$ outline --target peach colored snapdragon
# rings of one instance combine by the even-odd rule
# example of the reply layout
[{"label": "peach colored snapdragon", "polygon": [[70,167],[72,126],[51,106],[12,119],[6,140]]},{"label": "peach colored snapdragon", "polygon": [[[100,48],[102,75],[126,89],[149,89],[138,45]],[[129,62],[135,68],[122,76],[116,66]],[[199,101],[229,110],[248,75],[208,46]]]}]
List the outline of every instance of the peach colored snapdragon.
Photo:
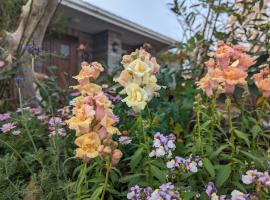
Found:
[{"label": "peach colored snapdragon", "polygon": [[255,64],[255,59],[250,56],[244,52],[244,48],[239,45],[225,44],[222,40],[218,44],[218,49],[213,54],[214,58],[210,58],[205,64],[207,68],[207,72],[205,76],[197,83],[198,87],[204,91],[208,97],[211,97],[215,92],[220,93],[225,93],[231,95],[234,91],[236,86],[245,86],[246,84],[247,71],[249,67]]},{"label": "peach colored snapdragon", "polygon": [[255,84],[259,90],[262,94],[263,97],[268,98],[270,97],[270,70],[268,67],[266,68],[261,69],[259,73],[253,75],[253,77],[252,77],[255,83]]},{"label": "peach colored snapdragon", "polygon": [[100,150],[101,145],[107,149],[111,149],[107,152],[106,159],[110,159],[115,164],[117,164],[115,160],[119,161],[121,157],[119,153],[118,154],[114,153],[121,151],[116,148],[118,144],[114,141],[113,146],[106,146],[105,141],[112,138],[111,135],[114,134],[120,134],[120,131],[114,125],[119,121],[118,117],[113,114],[111,102],[102,90],[102,87],[98,85],[91,82],[99,77],[101,73],[104,69],[100,63],[94,62],[89,64],[85,62],[82,63],[82,68],[78,75],[74,77],[80,84],[72,87],[79,90],[81,95],[75,98],[75,105],[72,111],[72,117],[66,121],[70,129],[75,129],[77,137],[75,143],[78,147],[76,150],[76,156],[81,158],[86,161],[99,155],[101,156],[103,154]]}]

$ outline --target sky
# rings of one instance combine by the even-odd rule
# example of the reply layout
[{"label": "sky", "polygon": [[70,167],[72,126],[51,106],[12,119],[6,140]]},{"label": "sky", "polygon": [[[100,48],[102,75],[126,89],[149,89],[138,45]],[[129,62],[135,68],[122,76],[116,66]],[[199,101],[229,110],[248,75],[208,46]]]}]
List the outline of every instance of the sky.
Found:
[{"label": "sky", "polygon": [[180,33],[181,31],[179,23],[178,23],[175,15],[171,12],[169,8],[168,3],[172,2],[172,0],[84,0],[96,6],[115,14],[119,16],[127,19],[140,25],[162,34],[172,38],[176,40],[180,40]]}]

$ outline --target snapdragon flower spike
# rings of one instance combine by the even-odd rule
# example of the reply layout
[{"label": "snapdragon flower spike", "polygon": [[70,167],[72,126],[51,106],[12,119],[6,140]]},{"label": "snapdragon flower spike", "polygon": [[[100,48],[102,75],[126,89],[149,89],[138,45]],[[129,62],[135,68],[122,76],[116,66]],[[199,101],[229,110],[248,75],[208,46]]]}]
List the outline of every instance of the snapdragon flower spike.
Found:
[{"label": "snapdragon flower spike", "polygon": [[157,91],[162,88],[157,84],[157,79],[155,74],[159,72],[160,66],[157,64],[156,59],[143,49],[137,50],[129,55],[123,56],[122,65],[123,63],[124,68],[119,77],[114,80],[124,87],[121,93],[128,95],[122,101],[126,103],[128,107],[130,107],[137,113],[143,110],[149,101],[154,97],[159,95]]},{"label": "snapdragon flower spike", "polygon": [[250,56],[244,52],[244,48],[239,45],[233,45],[229,43],[225,44],[222,40],[218,44],[218,49],[214,53],[212,58],[208,61],[205,64],[207,68],[207,74],[197,83],[198,87],[204,91],[208,97],[212,97],[215,92],[219,94],[220,93],[224,93],[232,95],[235,89],[235,86],[246,86],[247,82],[246,81],[246,77],[248,76],[247,72],[248,68],[255,64],[255,59]]},{"label": "snapdragon flower spike", "polygon": [[167,162],[166,167],[167,165],[167,168],[176,170],[177,169],[182,169],[188,172],[196,173],[198,171],[198,167],[202,167],[203,163],[202,164],[202,159],[198,156],[193,157],[192,154],[188,157],[190,158],[185,159],[181,157],[177,156],[173,159]]},{"label": "snapdragon flower spike", "polygon": [[162,134],[158,132],[154,136],[154,142],[153,144],[154,150],[151,151],[149,155],[149,157],[153,157],[162,158],[166,157],[167,158],[171,158],[172,154],[172,151],[174,151],[176,147],[175,143],[176,139],[176,137],[172,134],[171,134],[167,136]]},{"label": "snapdragon flower spike", "polygon": [[224,195],[219,196],[217,193],[217,190],[215,186],[212,182],[209,182],[205,190],[206,193],[210,200],[225,200],[226,196]]},{"label": "snapdragon flower spike", "polygon": [[112,103],[105,94],[101,86],[91,82],[91,81],[96,80],[104,69],[100,63],[96,62],[88,63],[83,61],[82,68],[78,75],[74,77],[78,82],[78,85],[71,87],[79,91],[80,95],[72,103],[74,106],[72,110],[72,117],[66,121],[70,129],[76,130],[76,137],[75,143],[78,147],[76,150],[76,156],[81,158],[87,162],[91,159],[98,156],[107,161],[109,160],[112,165],[116,165],[120,160],[122,156],[122,152],[118,149],[117,150],[118,143],[112,140],[112,134],[116,134],[121,135],[120,131],[114,125],[119,122],[119,117],[113,114]]}]

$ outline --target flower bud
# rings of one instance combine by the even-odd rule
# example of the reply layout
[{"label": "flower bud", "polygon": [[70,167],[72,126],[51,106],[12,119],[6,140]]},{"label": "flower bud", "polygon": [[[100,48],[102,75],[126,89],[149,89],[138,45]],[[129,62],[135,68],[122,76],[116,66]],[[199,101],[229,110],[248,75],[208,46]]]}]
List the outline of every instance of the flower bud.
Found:
[{"label": "flower bud", "polygon": [[114,150],[112,157],[112,162],[111,160],[112,165],[117,165],[121,158],[123,154],[122,153],[119,149],[115,149],[117,150]]}]

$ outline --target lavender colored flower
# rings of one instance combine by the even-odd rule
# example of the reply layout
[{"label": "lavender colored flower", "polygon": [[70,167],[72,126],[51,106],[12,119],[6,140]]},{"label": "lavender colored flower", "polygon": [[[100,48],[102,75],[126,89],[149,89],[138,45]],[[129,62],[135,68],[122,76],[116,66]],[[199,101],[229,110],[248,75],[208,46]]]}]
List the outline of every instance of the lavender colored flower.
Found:
[{"label": "lavender colored flower", "polygon": [[250,198],[249,199],[249,194],[245,194],[237,190],[233,190],[231,193],[231,200],[249,200]]},{"label": "lavender colored flower", "polygon": [[66,106],[62,108],[57,110],[61,115],[61,117],[67,119],[71,118],[71,110],[70,106]]},{"label": "lavender colored flower", "polygon": [[120,144],[125,144],[123,145],[129,144],[133,141],[132,140],[129,136],[120,136],[118,141],[119,141]]},{"label": "lavender colored flower", "polygon": [[78,92],[74,92],[70,93],[70,96],[75,97],[79,96],[81,93],[77,91]]},{"label": "lavender colored flower", "polygon": [[52,137],[58,135],[63,137],[66,136],[66,130],[64,128],[54,129],[53,130],[52,126],[50,132],[49,137]]},{"label": "lavender colored flower", "polygon": [[245,184],[250,184],[255,183],[261,185],[259,186],[263,186],[270,187],[270,179],[269,172],[265,171],[267,172],[259,172],[256,170],[248,170],[245,175],[242,175],[242,182]]},{"label": "lavender colored flower", "polygon": [[49,123],[50,126],[65,125],[66,123],[59,117],[51,117],[48,123]]},{"label": "lavender colored flower", "polygon": [[29,109],[30,113],[31,113],[35,115],[37,115],[41,114],[42,110],[41,108],[31,108]]},{"label": "lavender colored flower", "polygon": [[260,177],[259,176],[258,180],[261,184],[261,185],[265,186],[270,187],[270,177],[268,172],[263,172],[265,173],[262,173]]},{"label": "lavender colored flower", "polygon": [[0,114],[0,121],[4,121],[10,119],[10,113],[3,113],[5,114]]},{"label": "lavender colored flower", "polygon": [[5,133],[9,132],[13,129],[16,128],[15,123],[9,123],[2,125],[2,127],[0,129],[3,133]]},{"label": "lavender colored flower", "polygon": [[127,199],[136,200],[141,200],[141,194],[142,188],[140,188],[140,187],[136,185],[136,186],[130,188],[128,193],[127,194]]},{"label": "lavender colored flower", "polygon": [[220,195],[222,196],[217,195],[217,190],[215,186],[212,182],[209,182],[205,190],[205,191],[207,195],[210,199],[211,200],[225,200],[226,196],[224,195]]},{"label": "lavender colored flower", "polygon": [[151,157],[164,158],[162,157],[170,158],[172,155],[172,151],[174,151],[176,147],[175,142],[176,139],[174,135],[172,134],[166,136],[158,132],[154,136],[154,140],[153,144],[154,150],[151,151],[149,155]]},{"label": "lavender colored flower", "polygon": [[24,48],[28,53],[34,56],[38,56],[42,51],[39,47],[37,47],[34,41],[32,44],[25,45]]},{"label": "lavender colored flower", "polygon": [[180,195],[178,191],[175,188],[173,184],[169,182],[170,183],[163,184],[158,188],[160,189],[155,190],[151,195],[149,199],[150,200],[164,199],[167,200],[180,200]]},{"label": "lavender colored flower", "polygon": [[189,172],[196,173],[198,171],[198,167],[201,167],[203,163],[202,162],[201,158],[197,156],[193,157],[191,154],[188,159],[185,159],[181,157],[177,156],[173,159],[167,162],[166,166],[170,169],[178,169],[182,168],[187,171]]},{"label": "lavender colored flower", "polygon": [[17,86],[20,87],[24,80],[24,78],[20,76],[16,76],[14,79],[16,83]]},{"label": "lavender colored flower", "polygon": [[49,116],[45,115],[40,115],[37,117],[43,124],[47,124],[49,119]]}]

